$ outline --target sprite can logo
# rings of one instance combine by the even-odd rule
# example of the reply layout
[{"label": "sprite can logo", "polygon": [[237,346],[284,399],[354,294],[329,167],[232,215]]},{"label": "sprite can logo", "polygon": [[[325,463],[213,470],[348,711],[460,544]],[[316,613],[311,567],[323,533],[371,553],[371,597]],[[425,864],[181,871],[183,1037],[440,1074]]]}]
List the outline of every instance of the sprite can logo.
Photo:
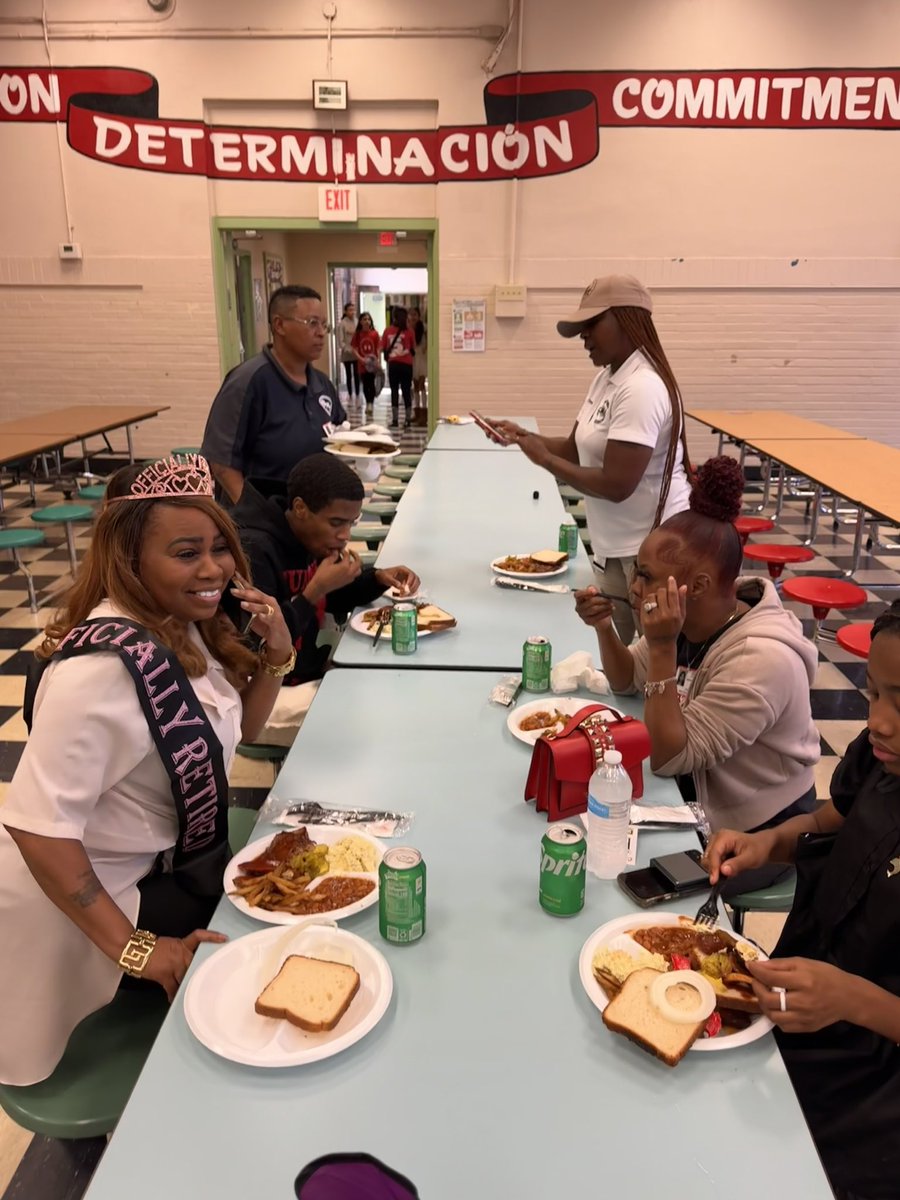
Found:
[{"label": "sprite can logo", "polygon": [[586,850],[573,853],[570,858],[556,858],[544,852],[542,854],[541,873],[567,878],[581,874],[585,870]]}]

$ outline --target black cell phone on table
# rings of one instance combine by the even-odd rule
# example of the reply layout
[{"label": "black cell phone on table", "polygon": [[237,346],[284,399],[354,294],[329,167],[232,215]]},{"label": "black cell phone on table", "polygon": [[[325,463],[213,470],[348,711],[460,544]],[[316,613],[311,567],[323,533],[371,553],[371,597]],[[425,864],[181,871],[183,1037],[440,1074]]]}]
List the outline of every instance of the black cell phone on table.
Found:
[{"label": "black cell phone on table", "polygon": [[708,875],[700,863],[701,851],[693,849],[651,859],[650,867],[621,872],[616,879],[622,891],[635,903],[641,907],[648,908],[658,903],[705,890],[710,887]]}]

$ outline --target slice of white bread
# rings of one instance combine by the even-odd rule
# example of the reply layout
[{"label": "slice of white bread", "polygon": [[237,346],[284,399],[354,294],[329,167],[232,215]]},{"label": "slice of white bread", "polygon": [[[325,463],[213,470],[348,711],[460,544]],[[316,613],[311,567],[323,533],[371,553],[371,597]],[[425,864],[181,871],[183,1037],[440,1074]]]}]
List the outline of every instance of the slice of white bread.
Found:
[{"label": "slice of white bread", "polygon": [[706,1019],[696,1024],[680,1024],[665,1018],[650,1000],[649,992],[653,981],[659,977],[659,972],[648,969],[641,969],[628,976],[617,995],[609,1003],[602,1014],[603,1023],[614,1032],[621,1033],[672,1067],[676,1066],[701,1034],[706,1023]]},{"label": "slice of white bread", "polygon": [[553,550],[543,550],[529,554],[529,558],[533,561],[546,566],[551,569],[559,567],[568,559],[568,555],[565,551]]},{"label": "slice of white bread", "polygon": [[419,629],[437,630],[454,628],[457,624],[456,620],[452,615],[432,604],[425,604],[418,609],[417,618],[417,625]]},{"label": "slice of white bread", "polygon": [[266,987],[255,1002],[255,1010],[259,1015],[283,1019],[309,1032],[324,1032],[334,1029],[346,1012],[360,985],[360,975],[353,967],[300,955],[291,955],[286,959],[277,975]]}]

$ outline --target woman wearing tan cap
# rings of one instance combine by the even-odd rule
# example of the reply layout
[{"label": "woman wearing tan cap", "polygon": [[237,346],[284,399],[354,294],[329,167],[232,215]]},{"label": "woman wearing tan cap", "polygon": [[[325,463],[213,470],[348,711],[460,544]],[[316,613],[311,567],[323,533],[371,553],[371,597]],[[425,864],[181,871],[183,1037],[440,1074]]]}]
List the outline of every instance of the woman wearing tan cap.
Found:
[{"label": "woman wearing tan cap", "polygon": [[624,644],[630,644],[636,630],[628,599],[628,586],[638,548],[652,528],[689,506],[689,463],[680,390],[661,345],[651,316],[652,298],[646,288],[633,276],[615,275],[595,279],[585,290],[577,311],[557,324],[558,333],[567,338],[580,336],[593,364],[602,370],[594,379],[569,437],[547,437],[529,432],[513,422],[498,420],[492,423],[507,437],[516,442],[529,459],[584,493],[587,521],[598,588],[616,600],[613,619]]}]

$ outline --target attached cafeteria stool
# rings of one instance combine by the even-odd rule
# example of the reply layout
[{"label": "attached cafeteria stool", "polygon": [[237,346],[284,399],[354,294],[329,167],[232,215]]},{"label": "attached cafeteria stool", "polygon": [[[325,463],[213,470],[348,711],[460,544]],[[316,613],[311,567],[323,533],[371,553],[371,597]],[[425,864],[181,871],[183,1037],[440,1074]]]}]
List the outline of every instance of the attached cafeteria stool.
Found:
[{"label": "attached cafeteria stool", "polygon": [[195,446],[182,446],[171,449],[171,457],[178,458],[191,454],[199,455],[201,452],[201,447]]},{"label": "attached cafeteria stool", "polygon": [[77,570],[77,557],[74,539],[73,524],[77,522],[89,521],[93,518],[94,510],[89,506],[69,503],[52,505],[38,509],[30,516],[33,521],[43,524],[60,523],[64,525],[71,571],[74,576]]},{"label": "attached cafeteria stool", "polygon": [[[78,1139],[103,1136],[112,1132],[119,1120],[170,1006],[162,987],[149,983],[133,988],[120,989],[109,1004],[86,1017],[74,1030],[58,1065],[48,1079],[28,1086],[0,1085],[0,1106],[16,1124],[34,1133],[57,1139]],[[233,807],[228,810],[229,843],[233,854],[245,846],[258,817],[256,811]]]},{"label": "attached cafeteria stool", "polygon": [[375,501],[363,502],[361,511],[363,515],[374,517],[378,519],[384,524],[389,524],[393,521],[398,506],[396,502],[388,501]]},{"label": "attached cafeteria stool", "polygon": [[[246,743],[240,742],[237,747],[236,753],[242,757],[259,761],[272,762],[276,775],[288,753],[289,747],[272,744],[260,743]],[[233,810],[229,809],[229,813]]]},{"label": "attached cafeteria stool", "polygon": [[769,518],[746,516],[739,516],[733,523],[741,539],[742,546],[746,546],[748,538],[754,534],[771,531],[775,526],[775,522]]},{"label": "attached cafeteria stool", "polygon": [[352,541],[365,541],[367,546],[371,550],[376,550],[381,542],[385,540],[389,531],[387,526],[382,523],[362,523],[352,526],[350,536]]},{"label": "attached cafeteria stool", "polygon": [[826,619],[831,609],[844,610],[856,608],[866,603],[866,593],[861,587],[846,580],[826,577],[806,576],[785,580],[782,586],[782,594],[795,601],[810,605],[814,619],[812,641],[819,640],[821,622]]},{"label": "attached cafeteria stool", "polygon": [[19,549],[28,546],[36,546],[44,544],[44,534],[39,530],[19,528],[9,528],[0,531],[0,550],[9,550],[13,558],[15,568],[23,574],[25,578],[31,611],[35,614],[38,610],[36,594],[32,575],[20,558]]},{"label": "attached cafeteria stool", "polygon": [[384,468],[383,475],[387,478],[407,482],[412,478],[415,468],[407,466],[391,464]]},{"label": "attached cafeteria stool", "polygon": [[401,453],[391,460],[393,464],[402,466],[415,467],[421,462],[422,455],[419,453]]},{"label": "attached cafeteria stool", "polygon": [[843,649],[860,658],[867,659],[870,651],[873,622],[844,623],[836,632],[836,641]]},{"label": "attached cafeteria stool", "polygon": [[377,483],[373,489],[373,495],[382,496],[392,500],[399,500],[405,492],[407,486],[406,482],[395,482]]},{"label": "attached cafeteria stool", "polygon": [[363,567],[367,567],[374,566],[378,556],[378,552],[366,549],[368,550],[360,552],[359,557]]},{"label": "attached cafeteria stool", "polygon": [[796,873],[792,870],[782,879],[778,880],[768,887],[757,891],[728,897],[725,902],[732,910],[732,924],[736,933],[741,934],[743,930],[744,918],[747,912],[759,911],[774,912],[789,912],[793,904],[796,879]]},{"label": "attached cafeteria stool", "polygon": [[91,485],[84,487],[78,489],[77,495],[79,499],[90,501],[101,501],[105,498],[106,490],[106,483]]},{"label": "attached cafeteria stool", "polygon": [[752,543],[744,545],[744,557],[752,561],[765,562],[772,581],[778,581],[786,565],[811,561],[815,557],[815,553],[808,548],[798,545],[782,545],[759,543]]}]

